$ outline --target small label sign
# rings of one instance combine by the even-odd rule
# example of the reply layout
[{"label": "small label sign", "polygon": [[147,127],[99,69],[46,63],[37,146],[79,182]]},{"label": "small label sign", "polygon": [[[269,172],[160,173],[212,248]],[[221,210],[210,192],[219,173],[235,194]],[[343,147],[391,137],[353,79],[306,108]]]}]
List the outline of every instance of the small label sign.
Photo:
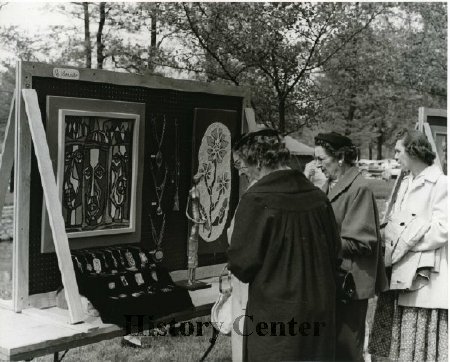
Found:
[{"label": "small label sign", "polygon": [[78,70],[74,69],[58,68],[54,68],[53,71],[53,76],[57,78],[64,79],[76,79],[76,80],[80,78],[80,74]]}]

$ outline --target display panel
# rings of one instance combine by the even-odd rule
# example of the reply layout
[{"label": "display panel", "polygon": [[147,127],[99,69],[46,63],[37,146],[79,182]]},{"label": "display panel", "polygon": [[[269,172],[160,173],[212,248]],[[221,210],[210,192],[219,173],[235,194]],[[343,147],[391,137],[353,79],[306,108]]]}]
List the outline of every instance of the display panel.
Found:
[{"label": "display panel", "polygon": [[[136,197],[140,178],[139,189],[142,190],[142,172],[139,172],[139,160],[143,161],[143,147],[140,132],[144,130],[145,104],[64,97],[48,97],[47,110],[47,132],[51,155],[55,171],[66,229],[72,248],[104,245],[105,241],[94,239],[95,236],[136,233],[138,202]],[[42,252],[49,252],[54,250],[45,208],[43,204]],[[139,242],[139,233],[137,233],[119,242]],[[115,244],[120,241],[112,239],[111,244]],[[73,241],[82,237],[81,242]]]}]

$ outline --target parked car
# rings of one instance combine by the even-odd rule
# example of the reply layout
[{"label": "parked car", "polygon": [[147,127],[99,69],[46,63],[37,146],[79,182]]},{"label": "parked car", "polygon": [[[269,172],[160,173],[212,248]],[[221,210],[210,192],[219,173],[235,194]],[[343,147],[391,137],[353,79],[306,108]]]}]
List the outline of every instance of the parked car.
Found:
[{"label": "parked car", "polygon": [[365,159],[361,159],[357,161],[357,165],[362,172],[365,177],[370,178],[381,178],[387,180],[392,178],[396,178],[400,173],[400,166],[395,159],[371,160]]}]

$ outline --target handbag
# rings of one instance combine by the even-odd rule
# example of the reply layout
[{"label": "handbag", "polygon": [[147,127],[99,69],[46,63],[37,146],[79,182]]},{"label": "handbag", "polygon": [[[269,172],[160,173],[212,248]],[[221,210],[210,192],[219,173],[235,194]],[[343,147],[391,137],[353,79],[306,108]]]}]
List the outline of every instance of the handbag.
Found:
[{"label": "handbag", "polygon": [[337,274],[337,286],[336,295],[338,300],[346,305],[351,300],[355,294],[356,290],[354,279],[352,273],[340,267]]},{"label": "handbag", "polygon": [[[232,327],[233,322],[232,317],[232,295],[231,276],[231,272],[227,269],[226,265],[219,277],[219,296],[217,300],[213,306],[211,312],[211,322],[215,329],[221,333],[225,335],[230,335]],[[230,288],[224,289],[222,285],[222,281],[224,277],[227,277]]]}]

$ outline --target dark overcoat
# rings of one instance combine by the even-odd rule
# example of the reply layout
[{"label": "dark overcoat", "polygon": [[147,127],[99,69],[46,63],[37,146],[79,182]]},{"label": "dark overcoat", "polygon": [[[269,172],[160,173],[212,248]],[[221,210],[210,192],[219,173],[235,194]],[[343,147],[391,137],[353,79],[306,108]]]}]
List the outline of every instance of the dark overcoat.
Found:
[{"label": "dark overcoat", "polygon": [[244,330],[244,361],[319,360],[333,360],[335,352],[335,276],[340,248],[340,241],[337,227],[331,206],[325,194],[311,184],[301,172],[293,170],[280,170],[265,176],[246,191],[242,197],[236,212],[234,229],[228,254],[229,258],[229,269],[239,280],[250,283]]},{"label": "dark overcoat", "polygon": [[[364,178],[358,168],[352,167],[342,176],[334,187],[328,193],[340,231],[342,241],[342,267],[352,273],[355,282],[356,290],[354,299],[362,300],[374,297],[376,293],[386,290],[388,286],[385,271],[380,232],[379,218],[375,196],[369,188]],[[324,186],[323,190],[327,193],[328,187],[328,181]]]}]

